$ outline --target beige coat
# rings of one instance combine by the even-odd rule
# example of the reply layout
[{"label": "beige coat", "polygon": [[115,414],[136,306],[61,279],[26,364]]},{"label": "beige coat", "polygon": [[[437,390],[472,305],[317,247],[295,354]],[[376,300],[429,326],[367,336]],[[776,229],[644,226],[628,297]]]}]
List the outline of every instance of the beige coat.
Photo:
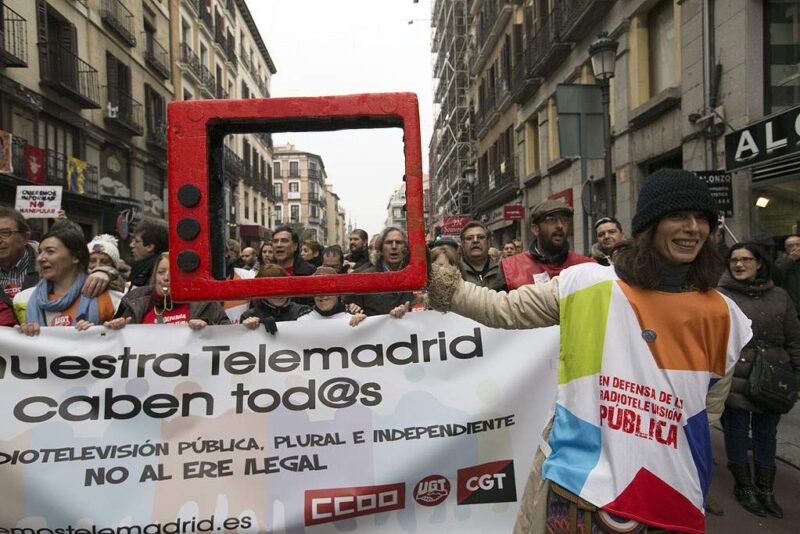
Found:
[{"label": "beige coat", "polygon": [[[559,324],[560,299],[558,276],[545,283],[528,285],[507,293],[498,292],[465,283],[456,267],[434,265],[428,291],[431,307],[441,311],[452,311],[491,327],[509,329],[522,329],[552,326]],[[533,466],[527,480],[514,530],[515,534],[544,534],[546,530],[546,506],[549,483],[541,478],[541,468],[546,456],[542,449],[550,449],[546,445],[552,425],[552,419],[543,432],[540,448],[536,452]],[[707,395],[707,414],[711,425],[717,422],[723,412],[732,376],[732,371],[713,386]]]}]

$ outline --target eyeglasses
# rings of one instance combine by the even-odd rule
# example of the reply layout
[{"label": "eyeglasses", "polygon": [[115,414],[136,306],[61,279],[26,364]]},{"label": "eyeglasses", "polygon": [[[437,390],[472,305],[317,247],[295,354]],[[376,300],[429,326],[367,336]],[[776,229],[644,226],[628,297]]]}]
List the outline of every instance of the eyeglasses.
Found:
[{"label": "eyeglasses", "polygon": [[756,257],[749,256],[747,257],[730,258],[729,263],[731,265],[736,265],[739,263],[747,264],[751,264],[756,261]]},{"label": "eyeglasses", "polygon": [[553,224],[560,223],[564,225],[569,224],[572,220],[570,216],[564,215],[551,214],[546,216],[541,221],[548,224]]},{"label": "eyeglasses", "polygon": [[487,239],[487,235],[473,235],[471,236],[466,236],[464,237],[464,241],[483,241]]},{"label": "eyeglasses", "polygon": [[0,230],[0,238],[4,240],[10,238],[13,234],[18,233],[24,233],[23,231],[19,230],[14,230],[2,229],[4,230]]}]

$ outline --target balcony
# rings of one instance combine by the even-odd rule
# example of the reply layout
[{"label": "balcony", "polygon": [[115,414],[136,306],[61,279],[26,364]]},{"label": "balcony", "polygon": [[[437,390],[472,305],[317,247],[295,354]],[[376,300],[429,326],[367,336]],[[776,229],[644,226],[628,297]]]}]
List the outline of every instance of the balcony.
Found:
[{"label": "balcony", "polygon": [[221,85],[217,84],[215,88],[215,98],[218,99],[229,99],[229,93],[225,90],[223,89]]},{"label": "balcony", "polygon": [[113,124],[124,129],[133,135],[138,136],[143,135],[143,108],[142,104],[134,100],[132,96],[117,86],[110,85],[106,87],[107,93],[107,104],[105,108],[104,120],[107,123]]},{"label": "balcony", "polygon": [[168,50],[159,43],[153,33],[143,32],[145,47],[145,60],[148,65],[159,74],[162,79],[169,79],[170,75],[170,66],[171,64]]},{"label": "balcony", "polygon": [[27,21],[13,10],[4,4],[2,6],[2,24],[0,32],[0,67],[27,67]]},{"label": "balcony", "polygon": [[230,39],[225,47],[227,57],[227,61],[229,64],[235,71],[238,70],[238,59],[236,53],[235,41],[229,34]]},{"label": "balcony", "polygon": [[245,54],[243,53],[240,57],[240,59],[243,65],[248,72],[252,71],[251,70],[251,64],[249,56],[249,54]]},{"label": "balcony", "polygon": [[308,168],[307,175],[308,173],[308,178],[314,180],[320,180],[321,178],[321,174],[319,170],[315,168]]},{"label": "balcony", "polygon": [[321,224],[321,217],[319,214],[315,215],[308,214],[308,222],[311,224]]},{"label": "balcony", "polygon": [[299,200],[301,199],[301,195],[300,191],[288,191],[287,194],[287,199],[290,200]]},{"label": "balcony", "polygon": [[556,7],[541,21],[531,27],[526,28],[528,40],[525,52],[525,59],[528,76],[532,78],[539,77],[545,78],[554,71],[570,51],[570,44],[561,38],[559,31],[559,25],[561,18],[561,8]]},{"label": "balcony", "polygon": [[513,6],[511,2],[500,0],[493,0],[491,1],[484,1],[480,17],[480,22],[477,27],[476,33],[476,39],[478,51],[473,58],[471,66],[471,73],[477,76],[491,55],[500,37],[504,35],[505,28],[513,13]]},{"label": "balcony", "polygon": [[308,202],[321,203],[323,202],[323,198],[320,192],[318,191],[309,191],[308,194]]},{"label": "balcony", "polygon": [[512,73],[511,98],[514,103],[522,104],[528,100],[543,83],[543,78],[529,77],[526,64],[523,56],[518,56],[517,61],[512,67]]},{"label": "balcony", "polygon": [[40,63],[41,71],[41,84],[76,102],[83,109],[97,109],[101,107],[98,74],[96,70],[69,50],[56,43],[39,43],[40,57],[44,61]]},{"label": "balcony", "polygon": [[487,179],[481,178],[479,182],[474,189],[475,209],[482,211],[493,209],[498,204],[505,202],[508,198],[516,196],[518,187],[518,182],[515,175],[513,158],[509,157],[504,163],[490,170]]},{"label": "balcony", "polygon": [[496,94],[494,90],[487,91],[484,97],[480,102],[480,107],[476,115],[476,136],[479,138],[483,137],[487,130],[496,122],[499,117],[499,113],[497,111],[497,105]]},{"label": "balcony", "polygon": [[46,185],[53,185],[62,186],[65,193],[70,193],[99,198],[99,192],[98,183],[99,183],[97,166],[87,165],[84,172],[84,177],[82,181],[74,177],[68,176],[67,169],[67,162],[69,158],[65,154],[48,149],[45,153],[45,181]]},{"label": "balcony", "polygon": [[202,83],[202,76],[200,60],[188,44],[184,42],[180,44],[180,65],[186,69],[195,79],[198,83]]},{"label": "balcony", "polygon": [[561,7],[563,14],[560,21],[559,28],[560,35],[567,41],[579,41],[586,37],[591,29],[614,4],[615,0],[562,0]]},{"label": "balcony", "polygon": [[226,35],[223,28],[221,24],[215,27],[214,34],[214,41],[220,48],[225,55],[227,55],[227,40]]},{"label": "balcony", "polygon": [[233,150],[226,146],[224,149],[224,170],[228,179],[234,178],[239,180],[244,174],[244,164],[242,158],[237,155]]},{"label": "balcony", "polygon": [[204,64],[200,66],[200,71],[201,91],[209,98],[214,98],[215,94],[215,77]]},{"label": "balcony", "polygon": [[158,121],[151,117],[147,119],[146,142],[150,146],[166,150],[167,146],[167,130],[165,122]]},{"label": "balcony", "polygon": [[136,40],[134,32],[134,15],[124,6],[120,0],[103,0],[103,5],[101,15],[101,20],[113,30],[117,33],[117,35],[131,47],[136,46]]}]

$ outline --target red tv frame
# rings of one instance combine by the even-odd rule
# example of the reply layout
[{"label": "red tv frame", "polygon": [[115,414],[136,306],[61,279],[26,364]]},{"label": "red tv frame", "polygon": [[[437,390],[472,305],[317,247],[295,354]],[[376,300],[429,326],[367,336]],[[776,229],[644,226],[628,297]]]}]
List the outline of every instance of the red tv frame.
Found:
[{"label": "red tv frame", "polygon": [[[180,301],[229,300],[267,296],[343,294],[405,291],[424,287],[427,276],[427,267],[423,212],[422,169],[418,101],[414,93],[383,93],[340,96],[171,102],[168,107],[168,177],[171,279],[171,291],[174,299]],[[401,126],[404,134],[407,229],[410,264],[400,272],[229,280],[224,279],[224,250],[225,238],[223,141],[226,134],[299,131],[323,131]]]}]

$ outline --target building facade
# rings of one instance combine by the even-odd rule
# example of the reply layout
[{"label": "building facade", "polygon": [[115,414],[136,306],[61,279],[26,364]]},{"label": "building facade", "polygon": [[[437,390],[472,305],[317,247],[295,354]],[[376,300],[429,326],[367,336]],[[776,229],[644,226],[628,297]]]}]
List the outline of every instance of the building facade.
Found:
[{"label": "building facade", "polygon": [[[215,98],[226,99],[270,98],[271,76],[276,73],[276,68],[244,0],[170,0],[173,56],[177,59],[172,72],[176,98],[182,100]],[[227,135],[224,144],[225,210],[229,238],[239,239],[247,244],[255,244],[267,238],[274,221],[274,203],[272,180],[272,141],[269,133]]]},{"label": "building facade", "polygon": [[[470,7],[473,40],[469,53],[472,78],[470,92],[477,146],[473,162],[477,171],[473,215],[483,219],[497,233],[502,205],[521,203],[528,209],[546,198],[560,198],[573,205],[576,217],[571,238],[575,250],[586,251],[593,241],[591,222],[599,216],[615,214],[629,230],[639,188],[647,175],[662,167],[680,167],[694,171],[722,172],[731,185],[732,210],[726,221],[729,239],[765,235],[784,235],[796,228],[800,172],[791,160],[798,158],[772,147],[769,158],[744,162],[727,178],[725,137],[800,104],[800,82],[795,67],[800,59],[800,1],[784,0],[714,2],[707,0],[535,0],[501,1],[474,0]],[[600,32],[606,32],[618,42],[614,75],[610,83],[611,162],[612,177],[604,179],[604,159],[588,159],[586,177],[582,176],[580,159],[563,155],[559,142],[557,88],[558,84],[596,84],[588,50]],[[527,219],[514,229],[527,244],[530,238]],[[610,187],[611,205],[606,204],[606,187]],[[429,159],[440,165],[441,152]],[[768,151],[762,134],[762,156]]]},{"label": "building facade", "polygon": [[[9,0],[2,2],[2,50],[0,58],[0,129],[10,135],[11,159],[0,175],[0,199],[13,199],[16,186],[30,184],[63,186],[62,206],[69,218],[81,225],[87,236],[106,231],[127,238],[127,227],[145,216],[163,218],[166,214],[166,102],[173,98],[174,88],[170,75],[171,60],[168,49],[161,45],[170,41],[168,7],[162,2],[147,0],[131,3],[118,0]],[[45,230],[46,220],[31,220],[36,232]]]},{"label": "building facade", "polygon": [[386,206],[387,216],[384,224],[384,228],[389,227],[397,227],[407,232],[406,209],[406,189],[404,182],[394,190]]},{"label": "building facade", "polygon": [[326,193],[327,176],[322,158],[315,154],[299,150],[291,143],[281,146],[275,146],[273,153],[273,183],[275,202],[275,226],[282,224],[301,225],[304,231],[301,239],[315,240],[323,243],[327,243],[326,212],[327,208]]},{"label": "building facade", "polygon": [[345,245],[348,243],[346,236],[346,228],[345,224],[346,218],[346,212],[340,201],[339,195],[333,191],[333,187],[331,183],[327,183],[325,187],[326,206],[325,213],[325,224],[326,234],[325,239],[322,243],[326,245],[339,245],[346,249]]}]

